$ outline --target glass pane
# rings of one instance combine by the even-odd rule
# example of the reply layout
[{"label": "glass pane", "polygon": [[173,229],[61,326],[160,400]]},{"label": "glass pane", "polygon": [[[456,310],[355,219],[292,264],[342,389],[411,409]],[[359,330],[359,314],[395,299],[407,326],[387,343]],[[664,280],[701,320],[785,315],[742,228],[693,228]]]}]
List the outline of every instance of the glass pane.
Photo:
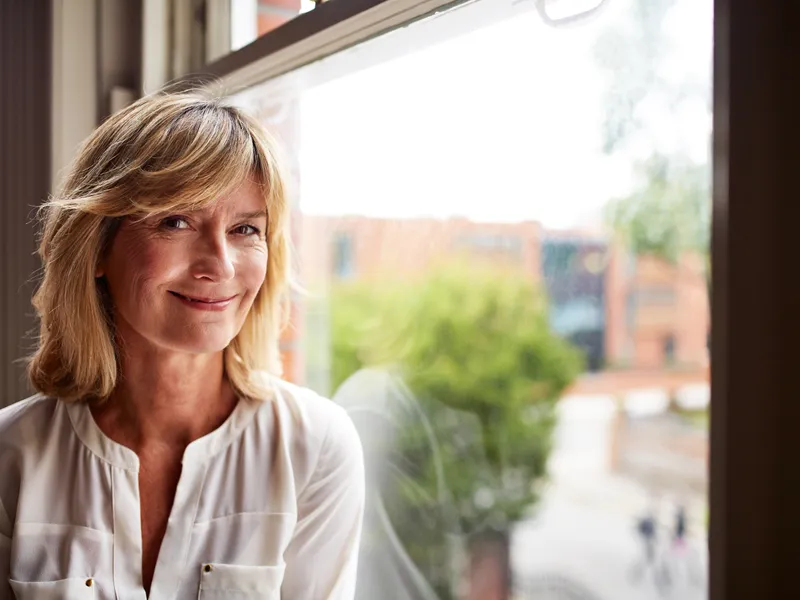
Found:
[{"label": "glass pane", "polygon": [[316,6],[312,0],[230,0],[230,20],[231,30],[230,34],[231,46],[230,51],[235,51],[271,31],[300,14],[310,11]]},{"label": "glass pane", "polygon": [[[286,376],[332,397],[350,411],[362,437],[368,465],[368,502],[359,579],[358,598],[555,598],[605,600],[706,599],[709,376],[709,285],[711,0],[617,0],[567,28],[531,4],[481,0],[348,50],[237,96],[236,101],[256,112],[284,142],[292,176],[299,275],[307,294],[294,299],[295,326],[285,333]],[[568,0],[545,2],[563,18]]]}]

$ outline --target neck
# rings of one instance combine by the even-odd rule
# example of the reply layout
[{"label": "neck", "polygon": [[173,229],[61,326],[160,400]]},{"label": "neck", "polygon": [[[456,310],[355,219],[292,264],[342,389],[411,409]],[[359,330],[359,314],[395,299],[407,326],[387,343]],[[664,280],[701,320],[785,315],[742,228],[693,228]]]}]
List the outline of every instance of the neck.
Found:
[{"label": "neck", "polygon": [[120,351],[120,372],[117,386],[106,402],[92,409],[98,425],[111,438],[137,451],[166,445],[178,450],[220,426],[233,410],[238,400],[224,373],[223,353],[191,354],[160,351],[149,348],[136,349],[129,346]]}]

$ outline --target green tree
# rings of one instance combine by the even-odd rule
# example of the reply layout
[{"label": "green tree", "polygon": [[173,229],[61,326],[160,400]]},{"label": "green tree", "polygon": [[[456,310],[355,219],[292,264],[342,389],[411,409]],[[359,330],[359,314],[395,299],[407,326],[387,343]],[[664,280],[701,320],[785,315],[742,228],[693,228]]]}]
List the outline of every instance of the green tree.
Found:
[{"label": "green tree", "polygon": [[685,252],[694,252],[704,256],[708,255],[710,232],[710,192],[707,165],[690,163],[687,159],[673,158],[657,154],[637,165],[636,172],[639,180],[634,192],[628,196],[612,200],[606,207],[607,220],[629,251],[635,255],[653,255],[673,263]]},{"label": "green tree", "polygon": [[[505,531],[538,501],[535,484],[545,476],[558,398],[583,368],[580,353],[550,330],[543,295],[518,275],[452,265],[436,271],[417,283],[354,283],[338,285],[332,292],[333,385],[337,386],[364,365],[391,365],[406,383],[427,420],[439,450],[432,453],[426,430],[415,424],[400,431],[397,470],[402,471],[398,493],[388,500],[387,511],[405,549],[442,599],[450,597],[447,535],[460,534],[467,536],[488,528]],[[446,497],[442,498],[440,477],[443,472]]]}]

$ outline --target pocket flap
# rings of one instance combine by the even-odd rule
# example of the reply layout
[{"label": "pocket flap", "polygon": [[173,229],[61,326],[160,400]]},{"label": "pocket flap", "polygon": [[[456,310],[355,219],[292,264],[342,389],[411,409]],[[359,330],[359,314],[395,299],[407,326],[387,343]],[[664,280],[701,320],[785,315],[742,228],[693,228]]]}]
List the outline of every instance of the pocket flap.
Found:
[{"label": "pocket flap", "polygon": [[201,578],[200,587],[201,591],[251,593],[264,595],[269,592],[278,591],[282,583],[285,565],[269,566],[247,566],[210,563],[204,565],[201,569]]},{"label": "pocket flap", "polygon": [[11,579],[9,581],[17,600],[94,600],[96,584],[92,578],[69,578],[63,580],[39,582],[24,582]]}]

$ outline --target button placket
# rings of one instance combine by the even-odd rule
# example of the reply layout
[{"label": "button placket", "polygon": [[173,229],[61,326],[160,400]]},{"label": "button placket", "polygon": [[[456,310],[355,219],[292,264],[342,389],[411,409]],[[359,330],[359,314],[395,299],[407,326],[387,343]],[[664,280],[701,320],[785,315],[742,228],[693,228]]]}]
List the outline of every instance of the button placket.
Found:
[{"label": "button placket", "polygon": [[185,456],[182,471],[168,523],[167,530],[163,539],[154,574],[149,600],[173,599],[187,566],[186,562],[194,523],[207,467],[205,460],[199,463],[189,460]]}]

